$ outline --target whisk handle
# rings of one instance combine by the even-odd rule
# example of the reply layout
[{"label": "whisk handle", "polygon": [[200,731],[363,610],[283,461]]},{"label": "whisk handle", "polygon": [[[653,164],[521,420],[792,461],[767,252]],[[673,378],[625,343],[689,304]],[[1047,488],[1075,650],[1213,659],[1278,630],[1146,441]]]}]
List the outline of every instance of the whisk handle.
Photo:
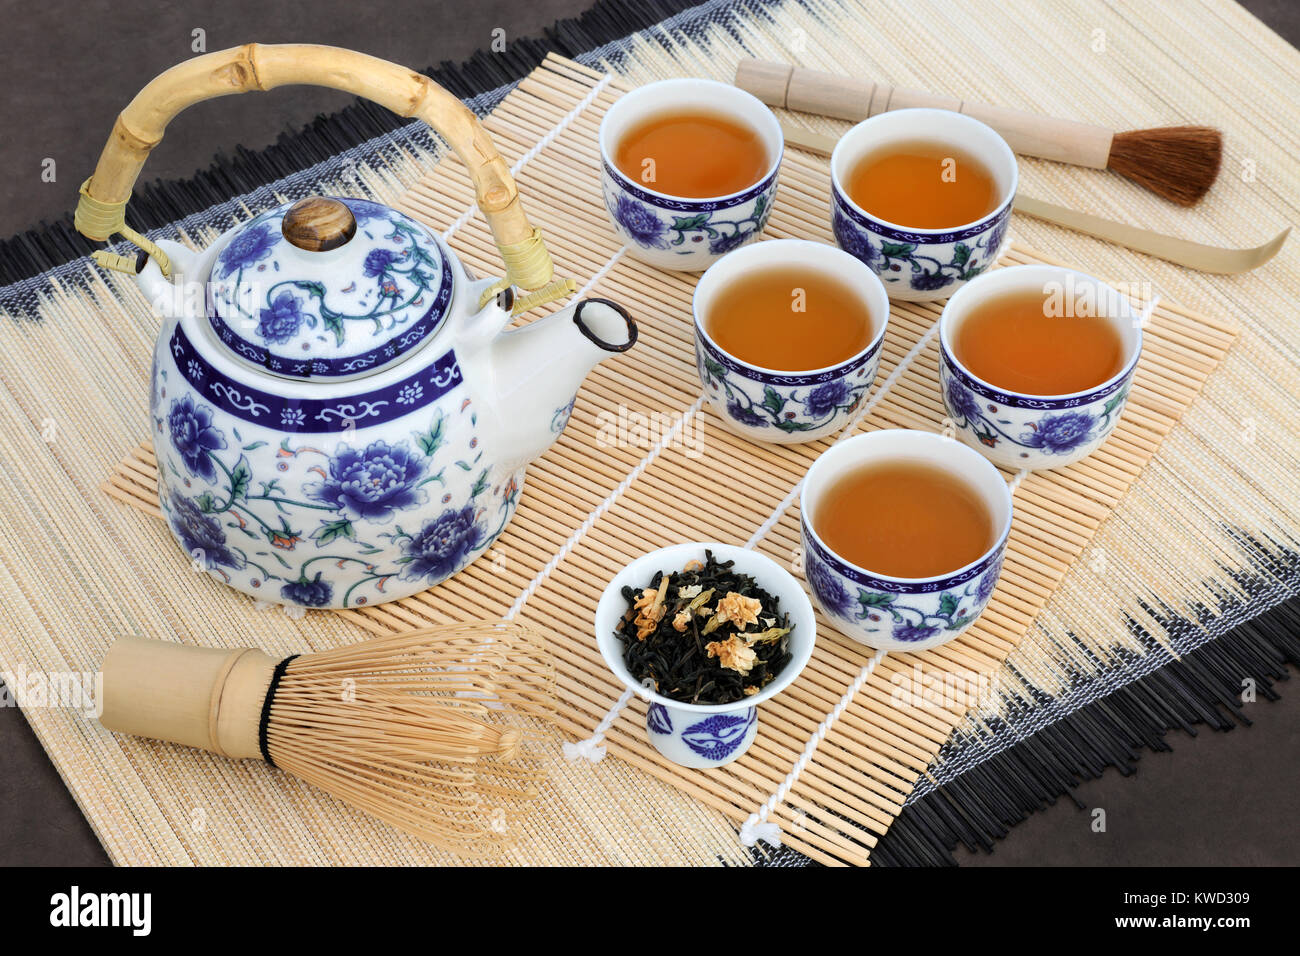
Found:
[{"label": "whisk handle", "polygon": [[117,638],[102,662],[103,696],[100,722],[107,730],[182,744],[233,758],[260,758],[259,729],[262,708],[277,663],[260,650],[204,648],[130,636]]}]

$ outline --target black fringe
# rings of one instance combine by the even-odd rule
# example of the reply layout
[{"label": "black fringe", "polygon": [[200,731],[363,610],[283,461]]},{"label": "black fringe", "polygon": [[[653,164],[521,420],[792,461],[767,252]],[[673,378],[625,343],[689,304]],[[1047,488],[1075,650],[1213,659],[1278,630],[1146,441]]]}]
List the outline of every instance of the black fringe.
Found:
[{"label": "black fringe", "polygon": [[1085,780],[1096,778],[1109,766],[1131,775],[1144,748],[1154,752],[1172,750],[1165,736],[1174,729],[1195,735],[1200,724],[1219,731],[1251,723],[1241,699],[1244,678],[1254,678],[1258,699],[1278,700],[1274,682],[1289,678],[1287,667],[1300,665],[1300,598],[1289,599],[1175,661],[1081,708],[968,771],[905,808],[871,854],[873,864],[888,866],[956,865],[952,851],[958,846],[989,851],[1013,826],[1064,796],[1084,808],[1071,791]]},{"label": "black fringe", "polygon": [[[369,101],[360,99],[332,115],[322,115],[299,130],[282,133],[274,145],[256,151],[237,146],[230,156],[219,152],[210,168],[184,180],[158,180],[137,188],[130,203],[131,226],[145,233],[334,157],[339,153],[410,122]],[[551,51],[571,58],[646,28],[698,4],[700,0],[601,0],[579,17],[558,21],[540,37],[512,41],[504,53],[479,52],[459,66],[446,62],[423,71],[458,97],[466,100],[525,77]],[[0,241],[0,287],[29,278],[84,256],[99,246],[76,233],[70,212],[61,218]]]},{"label": "black fringe", "polygon": [[[1257,701],[1280,699],[1275,683],[1289,678],[1288,667],[1300,666],[1300,551],[1292,541],[1222,526],[1248,559],[1245,567],[1220,567],[1234,589],[1218,587],[1215,606],[1196,606],[1188,613],[1144,603],[1148,624],[1130,617],[1127,631],[1143,646],[1140,652],[1125,650],[1103,660],[1090,653],[1096,670],[1071,674],[1071,688],[1082,691],[1131,665],[1168,653],[1149,628],[1150,623],[1181,647],[1222,630],[1217,638],[1086,704],[964,772],[905,807],[871,852],[874,866],[956,866],[955,847],[989,852],[1014,826],[1063,797],[1084,809],[1072,790],[1111,767],[1128,777],[1144,751],[1171,751],[1167,733],[1178,729],[1194,737],[1202,726],[1219,731],[1252,724],[1241,698],[1246,678],[1253,679]],[[759,847],[752,852],[758,866],[804,866],[812,862],[787,846],[775,851]],[[1057,704],[1049,695],[1030,690],[1031,697],[1011,698],[1005,705],[1009,713]],[[958,758],[970,739],[952,739],[941,749],[941,758]],[[994,718],[973,733],[988,737],[1008,729],[1004,720]]]}]

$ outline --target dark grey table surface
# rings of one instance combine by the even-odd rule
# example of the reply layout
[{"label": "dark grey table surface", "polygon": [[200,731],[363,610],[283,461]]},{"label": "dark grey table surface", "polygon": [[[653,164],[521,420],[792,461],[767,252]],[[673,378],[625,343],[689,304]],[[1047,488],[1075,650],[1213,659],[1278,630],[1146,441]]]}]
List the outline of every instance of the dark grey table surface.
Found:
[{"label": "dark grey table surface", "polygon": [[[151,76],[191,55],[192,30],[204,29],[208,51],[248,42],[316,42],[352,47],[418,68],[446,60],[457,62],[490,45],[496,28],[510,38],[534,35],[555,19],[580,14],[590,0],[476,0],[472,3],[420,0],[389,0],[381,7],[342,0],[279,2],[228,0],[221,4],[143,2],[139,0],[49,0],[40,4],[0,0],[0,57],[13,77],[0,105],[0,235],[7,235],[72,209],[77,186],[92,166],[116,113]],[[1092,815],[1063,800],[1014,829],[990,854],[958,852],[962,865],[1294,865],[1300,862],[1300,836],[1292,821],[1300,779],[1300,695],[1284,684],[1282,701],[1249,706],[1253,726],[1226,733],[1171,734],[1172,753],[1145,754],[1131,780],[1112,770],[1076,791],[1087,807],[1106,809],[1107,832],[1092,832]],[[0,865],[109,865],[105,853],[18,709],[0,706]],[[216,150],[240,143],[254,150],[268,144],[284,129],[347,104],[350,96],[298,86],[293,92],[216,100],[178,117],[148,163],[146,176],[183,177],[208,164]],[[1300,38],[1300,5],[1291,0],[1246,0],[1246,6],[1294,45]],[[55,159],[57,180],[42,182],[42,162]]]}]

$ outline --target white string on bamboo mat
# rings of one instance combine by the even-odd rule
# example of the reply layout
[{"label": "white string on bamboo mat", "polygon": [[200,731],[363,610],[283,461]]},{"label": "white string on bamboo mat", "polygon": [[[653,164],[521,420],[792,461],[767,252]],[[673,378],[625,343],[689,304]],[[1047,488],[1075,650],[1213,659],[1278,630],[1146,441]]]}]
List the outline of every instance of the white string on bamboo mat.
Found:
[{"label": "white string on bamboo mat", "polygon": [[[699,409],[703,402],[702,396],[683,417],[604,500],[570,536],[556,554],[529,583],[505,615],[505,620],[513,620],[536,591],[594,524],[655,459],[663,448]],[[606,73],[584,97],[510,167],[511,176],[517,176],[522,169],[555,141],[610,85],[614,75]],[[575,295],[578,299],[597,285],[619,261],[626,250],[621,246],[584,285]],[[478,207],[472,204],[441,234],[445,242],[471,220]],[[599,755],[591,758],[597,760],[604,754],[598,740],[590,750],[600,749]]]},{"label": "white string on bamboo mat", "polygon": [[[753,848],[760,839],[774,847],[780,847],[783,833],[778,825],[767,820],[778,805],[783,802],[831,728],[886,655],[885,650],[877,650],[847,689],[837,704],[819,724],[786,777],[764,804],[744,821],[739,832],[739,839],[744,846]],[[843,429],[834,444],[839,444],[853,434],[861,420],[877,405],[916,358],[927,348],[939,326],[937,319],[891,372],[872,397]],[[803,483],[802,477],[745,545],[752,550],[773,529],[801,491]]]},{"label": "white string on bamboo mat", "polygon": [[[781,845],[781,831],[778,825],[768,822],[769,816],[788,794],[830,729],[874,671],[886,654],[885,650],[878,650],[871,660],[864,666],[835,707],[819,725],[788,775],[768,800],[742,824],[739,834],[740,841],[747,847],[753,847],[760,839],[775,847]],[[939,326],[937,322],[907,355],[882,386],[875,398],[879,399],[893,382],[898,373],[924,348]],[[802,486],[802,480],[782,504],[779,509],[749,542],[746,547],[754,547],[779,519],[779,514],[791,503],[796,492]],[[1161,298],[1156,293],[1138,318],[1139,327],[1145,327]],[[1021,468],[1008,483],[1012,496],[1030,471]],[[842,441],[848,430],[836,442]]]},{"label": "white string on bamboo mat", "polygon": [[622,711],[630,702],[635,693],[630,687],[617,700],[594,730],[591,737],[574,742],[563,742],[562,749],[564,756],[571,761],[583,759],[596,764],[606,755],[606,749],[603,745],[604,737]]},{"label": "white string on bamboo mat", "polygon": [[[782,845],[782,832],[778,824],[769,822],[770,815],[786,798],[829,731],[887,654],[879,649],[862,669],[836,705],[814,731],[789,773],[764,804],[744,821],[739,831],[739,839],[744,846],[753,847],[761,840],[775,847]],[[592,736],[574,743],[563,743],[563,754],[570,760],[586,759],[594,763],[605,757],[604,737],[622,711],[630,702],[635,692],[629,688],[615,702],[594,730]],[[937,320],[900,361],[870,399],[844,428],[836,440],[835,445],[852,435],[860,421],[879,403],[910,365],[928,346],[938,330]],[[748,549],[754,549],[776,525],[800,493],[803,482],[801,478],[744,545]],[[1157,293],[1148,302],[1138,320],[1144,328],[1161,299]],[[1021,468],[1008,484],[1013,495],[1029,471]],[[704,401],[702,396],[692,408],[691,415],[698,411]],[[649,453],[656,456],[663,448],[661,444]],[[530,588],[529,594],[541,582],[536,581]],[[607,499],[606,508],[613,502]]]},{"label": "white string on bamboo mat", "polygon": [[783,802],[830,729],[873,673],[879,663],[886,655],[886,651],[880,648],[862,669],[835,706],[817,727],[787,776],[763,805],[743,822],[739,832],[739,839],[745,847],[754,847],[760,839],[778,848],[782,841],[782,832],[779,825],[767,821],[769,816],[779,804]]},{"label": "white string on bamboo mat", "polygon": [[[786,796],[830,728],[874,670],[875,666],[885,655],[885,651],[879,651],[860,673],[839,703],[821,723],[809,741],[789,774],[760,810],[750,816],[741,827],[740,838],[745,846],[752,847],[759,838],[774,846],[780,846],[781,834],[779,826],[767,822],[767,817]],[[915,359],[930,343],[938,329],[937,320],[899,362],[872,396],[844,427],[833,444],[838,444],[853,434],[858,424],[882,399]],[[564,754],[570,760],[586,759],[596,763],[605,756],[604,736],[634,695],[633,689],[628,689],[617,700],[587,739],[562,745]],[[801,478],[746,543],[746,549],[753,549],[775,526],[798,495],[803,483]],[[704,400],[702,395],[692,407],[692,414],[698,411]],[[662,449],[662,443],[650,452],[656,454]]]}]

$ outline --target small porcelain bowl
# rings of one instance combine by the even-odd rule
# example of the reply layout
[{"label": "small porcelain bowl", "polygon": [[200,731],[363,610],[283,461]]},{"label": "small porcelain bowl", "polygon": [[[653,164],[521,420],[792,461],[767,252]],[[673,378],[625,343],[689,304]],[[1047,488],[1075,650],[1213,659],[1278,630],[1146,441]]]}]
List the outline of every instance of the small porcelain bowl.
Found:
[{"label": "small porcelain bowl", "polygon": [[[777,239],[760,242],[730,254],[711,267],[697,284],[693,299],[697,369],[707,398],[727,426],[748,439],[781,443],[796,443],[816,440],[843,429],[874,383],[889,316],[889,303],[882,284],[867,266],[843,251],[819,242],[795,239]],[[873,335],[866,348],[837,365],[803,372],[776,371],[755,366],[722,350],[707,333],[704,320],[720,289],[750,273],[791,264],[829,274],[859,292],[873,322]]]},{"label": "small porcelain bowl", "polygon": [[[1115,427],[1125,404],[1142,349],[1142,325],[1125,296],[1097,278],[1073,270],[1045,265],[1005,267],[976,280],[951,297],[940,316],[940,389],[949,420],[958,437],[996,464],[1012,469],[1038,469],[1060,467],[1076,462],[1095,451]],[[1039,396],[1002,390],[976,377],[954,357],[953,336],[972,308],[991,297],[1029,288],[1057,296],[1067,316],[1091,309],[1111,320],[1122,341],[1124,358],[1120,372],[1097,387],[1065,395]]]},{"label": "small porcelain bowl", "polygon": [[[780,126],[770,109],[754,96],[728,84],[703,79],[683,78],[654,82],[627,93],[608,109],[599,128],[599,143],[603,168],[603,195],[614,229],[632,256],[658,268],[686,271],[703,271],[723,255],[759,235],[765,227],[774,201],[784,142]],[[768,152],[769,168],[757,183],[739,192],[708,198],[689,198],[670,195],[628,178],[613,164],[612,153],[625,132],[645,119],[683,107],[711,109],[756,131]]]},{"label": "small porcelain bowl", "polygon": [[[981,614],[997,584],[1012,520],[1012,497],[1003,475],[980,455],[954,439],[927,432],[908,430],[882,430],[853,436],[823,453],[808,470],[801,493],[801,531],[806,576],[818,606],[841,633],[865,645],[893,652],[916,652],[947,643],[960,635]],[[879,574],[846,561],[831,551],[817,534],[813,520],[826,489],[848,471],[868,463],[901,459],[925,462],[953,473],[977,491],[990,511],[996,532],[994,544],[974,562],[943,575],[924,578],[900,578]]]},{"label": "small porcelain bowl", "polygon": [[[816,623],[811,603],[797,579],[773,560],[753,550],[719,543],[685,543],[657,550],[638,558],[616,575],[606,588],[595,612],[595,629],[598,646],[609,667],[624,684],[649,703],[646,718],[649,740],[664,757],[682,766],[697,769],[719,767],[738,759],[750,746],[758,733],[757,706],[778,694],[798,676],[809,661],[815,641]],[[720,561],[734,561],[736,571],[752,576],[760,586],[779,600],[780,609],[788,615],[792,628],[788,647],[791,658],[783,670],[759,693],[734,704],[702,705],[679,702],[659,694],[638,682],[627,669],[621,639],[617,633],[618,622],[628,609],[622,594],[622,587],[644,588],[659,570],[666,573],[680,570],[691,560],[705,561],[707,549]]]},{"label": "small porcelain bowl", "polygon": [[[1013,151],[996,131],[982,122],[959,113],[939,109],[917,108],[884,112],[855,125],[838,141],[831,158],[831,206],[833,231],[840,247],[863,261],[880,276],[891,300],[928,301],[946,298],[989,267],[1000,256],[1018,182],[1018,167]],[[866,155],[892,143],[914,142],[919,140],[951,145],[956,155],[966,154],[983,163],[992,175],[1000,196],[999,206],[980,220],[949,229],[922,229],[885,221],[869,214],[850,199],[845,184],[855,164]]]}]

